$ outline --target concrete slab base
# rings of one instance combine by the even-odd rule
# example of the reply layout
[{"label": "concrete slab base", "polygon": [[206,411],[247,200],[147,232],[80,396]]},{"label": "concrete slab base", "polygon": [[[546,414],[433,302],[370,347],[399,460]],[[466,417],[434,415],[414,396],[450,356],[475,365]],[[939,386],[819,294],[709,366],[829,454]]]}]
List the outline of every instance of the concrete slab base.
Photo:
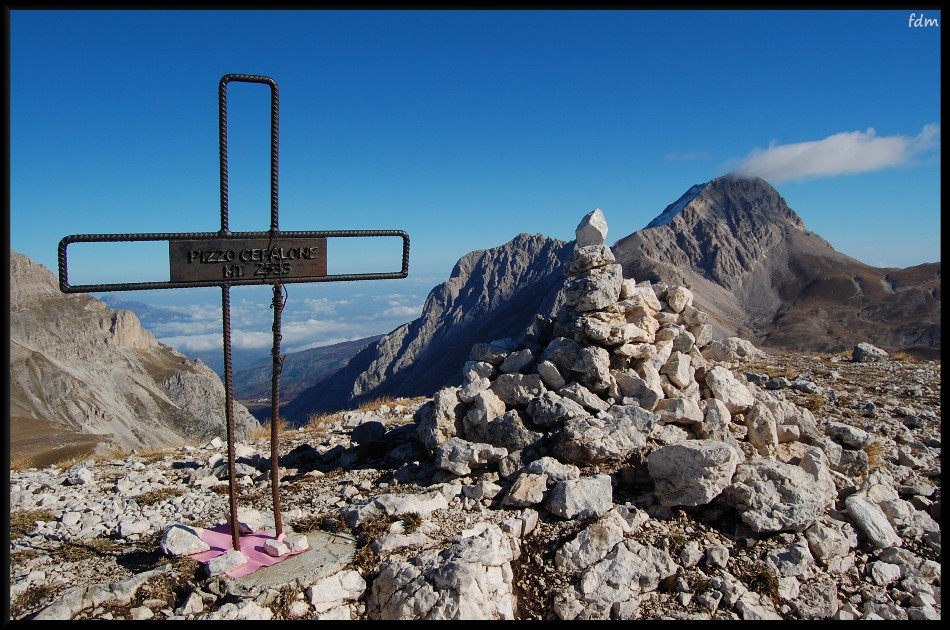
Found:
[{"label": "concrete slab base", "polygon": [[344,568],[351,559],[356,550],[356,541],[350,536],[331,533],[321,530],[306,532],[310,548],[305,552],[289,557],[274,565],[261,567],[249,575],[238,578],[222,575],[227,590],[235,595],[250,596],[268,589],[276,589],[296,583],[296,589],[303,590],[323,577],[334,574]]}]

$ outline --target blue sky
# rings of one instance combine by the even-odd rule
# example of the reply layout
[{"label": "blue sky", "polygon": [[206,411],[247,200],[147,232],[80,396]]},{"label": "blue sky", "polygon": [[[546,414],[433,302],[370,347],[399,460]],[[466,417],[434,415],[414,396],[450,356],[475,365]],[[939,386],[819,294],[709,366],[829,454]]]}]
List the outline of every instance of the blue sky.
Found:
[{"label": "blue sky", "polygon": [[[691,186],[734,170],[766,177],[812,230],[843,252],[874,266],[908,266],[940,259],[940,27],[911,26],[910,10],[882,11],[406,11],[123,11],[13,10],[10,15],[10,246],[55,271],[57,243],[65,235],[95,233],[215,231],[219,228],[217,85],[222,74],[238,73],[270,75],[280,86],[280,227],[285,230],[403,229],[412,237],[410,276],[406,280],[292,286],[285,320],[301,327],[292,349],[386,332],[418,315],[429,289],[446,279],[458,258],[472,250],[495,247],[526,231],[571,241],[579,219],[598,206],[608,219],[610,243],[644,226]],[[262,85],[231,84],[229,93],[230,228],[239,231],[266,230],[269,225],[269,91]],[[167,253],[141,242],[131,250],[70,248],[70,279],[76,283],[166,280]],[[220,307],[220,291],[193,289],[128,293],[120,297],[185,309]],[[237,333],[269,345],[269,289],[238,287],[231,291],[262,315]],[[380,271],[398,268],[398,246],[358,251],[347,263]],[[201,326],[183,313],[180,331],[167,327],[159,337],[185,347]],[[220,330],[211,320],[203,333],[209,347]],[[940,12],[926,9],[916,14],[942,20]]]}]

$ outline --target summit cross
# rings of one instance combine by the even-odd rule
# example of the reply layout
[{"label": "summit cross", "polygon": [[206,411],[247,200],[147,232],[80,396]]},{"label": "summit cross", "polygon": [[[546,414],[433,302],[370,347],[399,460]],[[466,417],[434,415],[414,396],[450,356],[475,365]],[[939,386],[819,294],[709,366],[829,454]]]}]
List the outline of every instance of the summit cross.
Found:
[{"label": "summit cross", "polygon": [[[283,284],[294,283],[396,279],[408,277],[409,235],[401,230],[280,231],[278,224],[278,85],[271,77],[257,75],[227,74],[219,80],[219,144],[221,229],[217,232],[108,234],[83,234],[64,237],[58,247],[59,285],[62,293],[81,293],[220,286],[222,291],[225,406],[228,456],[230,520],[233,548],[240,551],[237,509],[231,352],[230,286],[271,284],[273,288],[272,307],[274,311],[272,359],[271,436],[271,484],[274,510],[276,537],[283,535],[280,508],[278,460],[279,377],[285,357],[280,356],[281,316],[285,301]],[[269,85],[271,97],[271,180],[270,229],[262,232],[230,232],[229,227],[228,204],[227,87],[231,81]],[[67,249],[73,243],[110,242],[136,242],[141,241],[167,241],[169,245],[169,281],[71,285],[68,280]],[[327,274],[327,238],[400,237],[403,243],[401,268],[397,271],[371,273]]]}]

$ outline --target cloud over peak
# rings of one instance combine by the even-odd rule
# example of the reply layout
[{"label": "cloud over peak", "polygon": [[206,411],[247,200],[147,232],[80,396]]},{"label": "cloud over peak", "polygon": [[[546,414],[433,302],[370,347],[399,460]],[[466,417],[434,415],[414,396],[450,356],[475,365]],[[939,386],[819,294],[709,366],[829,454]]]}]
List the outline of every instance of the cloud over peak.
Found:
[{"label": "cloud over peak", "polygon": [[899,166],[918,156],[940,147],[940,123],[932,123],[924,126],[919,135],[912,137],[899,135],[889,136],[878,136],[872,127],[865,132],[857,131],[837,133],[820,140],[780,145],[772,143],[768,149],[753,149],[732,172],[741,177],[760,177],[771,182],[869,172]]}]

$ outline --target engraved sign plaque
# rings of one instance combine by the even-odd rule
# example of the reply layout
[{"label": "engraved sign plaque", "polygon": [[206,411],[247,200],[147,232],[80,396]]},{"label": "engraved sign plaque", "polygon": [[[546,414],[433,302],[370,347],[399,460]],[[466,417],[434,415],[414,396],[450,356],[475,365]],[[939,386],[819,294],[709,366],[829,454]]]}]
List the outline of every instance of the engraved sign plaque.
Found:
[{"label": "engraved sign plaque", "polygon": [[327,276],[327,253],[326,238],[282,238],[277,241],[268,238],[258,239],[221,239],[169,241],[170,282],[206,281],[220,281],[232,279],[256,279],[278,281],[295,278],[313,278]]}]

